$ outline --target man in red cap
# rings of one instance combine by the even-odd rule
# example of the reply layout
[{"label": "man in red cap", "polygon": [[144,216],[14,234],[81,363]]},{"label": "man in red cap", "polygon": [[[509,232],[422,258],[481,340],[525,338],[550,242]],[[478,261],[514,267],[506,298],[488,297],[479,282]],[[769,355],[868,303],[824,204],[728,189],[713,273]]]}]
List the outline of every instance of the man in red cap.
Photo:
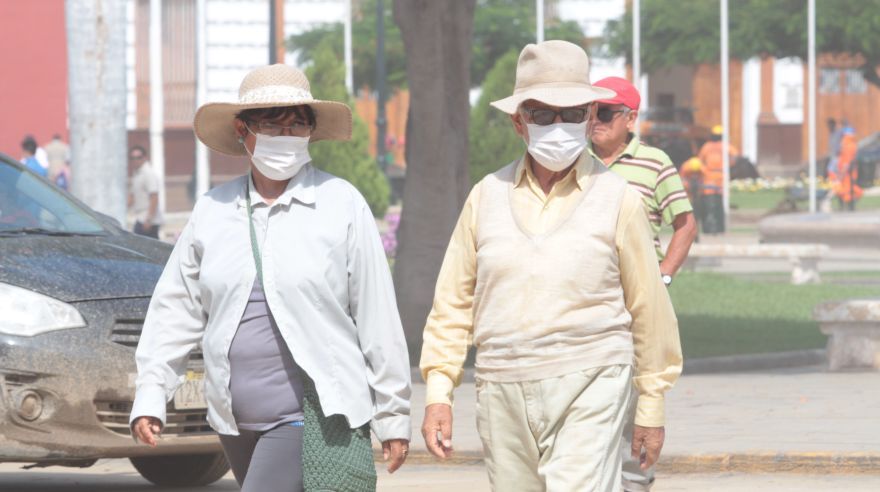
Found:
[{"label": "man in red cap", "polygon": [[[618,77],[608,77],[595,82],[594,86],[613,90],[617,94],[614,98],[599,100],[590,127],[592,151],[611,170],[627,180],[632,187],[641,194],[654,235],[654,241],[663,282],[668,286],[687,256],[688,251],[697,234],[697,227],[692,208],[678,172],[666,153],[639,141],[633,134],[641,99],[638,91],[628,80]],[[646,428],[633,424],[637,413],[635,405],[629,406],[623,437],[623,483],[625,491],[636,492],[648,491],[654,479],[653,467],[643,469],[636,449],[640,449],[645,440],[662,439],[663,428]],[[659,235],[662,221],[673,225],[674,232],[666,252],[662,250]]]}]

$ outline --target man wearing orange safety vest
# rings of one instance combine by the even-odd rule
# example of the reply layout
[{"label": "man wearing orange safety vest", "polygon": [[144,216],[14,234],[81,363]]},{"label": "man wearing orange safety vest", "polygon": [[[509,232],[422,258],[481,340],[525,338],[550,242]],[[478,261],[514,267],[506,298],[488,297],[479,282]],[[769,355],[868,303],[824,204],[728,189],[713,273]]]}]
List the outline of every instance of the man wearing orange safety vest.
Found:
[{"label": "man wearing orange safety vest", "polygon": [[[701,223],[703,232],[708,234],[723,233],[725,229],[723,202],[723,169],[724,149],[722,139],[723,128],[719,125],[712,127],[711,139],[703,145],[698,154],[698,158],[702,163],[701,203],[702,212]],[[734,162],[738,152],[732,145],[728,144],[728,151],[730,163]]]},{"label": "man wearing orange safety vest", "polygon": [[863,191],[856,182],[858,178],[858,169],[856,158],[858,147],[854,129],[848,126],[843,129],[843,135],[840,144],[840,151],[837,161],[836,169],[829,170],[829,178],[832,184],[832,191],[839,201],[842,210],[854,210],[855,201],[862,197]]}]

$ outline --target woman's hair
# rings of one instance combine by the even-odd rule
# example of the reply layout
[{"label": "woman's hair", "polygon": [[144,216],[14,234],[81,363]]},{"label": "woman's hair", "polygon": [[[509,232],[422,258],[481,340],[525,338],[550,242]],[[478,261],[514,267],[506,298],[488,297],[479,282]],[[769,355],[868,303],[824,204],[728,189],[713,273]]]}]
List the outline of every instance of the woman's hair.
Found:
[{"label": "woman's hair", "polygon": [[298,105],[292,106],[248,109],[240,112],[235,117],[245,122],[255,122],[261,120],[267,120],[272,121],[286,118],[293,114],[303,119],[314,129],[316,123],[316,119],[314,111],[309,105]]}]

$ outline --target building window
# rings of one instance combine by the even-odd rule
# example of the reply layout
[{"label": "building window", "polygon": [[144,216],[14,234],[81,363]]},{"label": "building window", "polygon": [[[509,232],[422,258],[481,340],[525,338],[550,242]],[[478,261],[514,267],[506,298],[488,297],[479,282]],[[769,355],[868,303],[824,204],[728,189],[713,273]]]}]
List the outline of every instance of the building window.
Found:
[{"label": "building window", "polygon": [[784,84],[784,109],[802,109],[802,90],[801,84]]},{"label": "building window", "polygon": [[867,91],[867,83],[861,70],[855,69],[849,69],[845,71],[846,89],[846,93],[862,94]]},{"label": "building window", "polygon": [[838,69],[822,68],[819,73],[819,92],[823,94],[832,94],[840,92],[840,75]]}]

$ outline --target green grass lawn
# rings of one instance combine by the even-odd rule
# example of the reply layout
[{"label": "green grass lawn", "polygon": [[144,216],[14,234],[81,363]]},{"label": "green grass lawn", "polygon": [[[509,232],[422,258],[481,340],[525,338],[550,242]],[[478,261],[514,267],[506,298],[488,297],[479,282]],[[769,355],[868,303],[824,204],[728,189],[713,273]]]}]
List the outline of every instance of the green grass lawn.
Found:
[{"label": "green grass lawn", "polygon": [[[771,190],[743,191],[731,190],[730,197],[731,208],[741,210],[769,210],[775,208],[785,198],[785,190],[779,189]],[[880,209],[880,196],[866,196],[857,202],[856,207],[857,210],[873,210]],[[798,204],[798,208],[806,210],[809,205],[805,202]],[[834,210],[838,209],[837,203],[834,203]]]},{"label": "green grass lawn", "polygon": [[812,308],[823,301],[853,298],[880,297],[880,287],[825,284],[797,286],[779,283],[744,280],[722,274],[681,272],[669,289],[678,318],[684,355],[689,358],[823,348],[827,338],[818,330],[818,323],[812,320]]}]

